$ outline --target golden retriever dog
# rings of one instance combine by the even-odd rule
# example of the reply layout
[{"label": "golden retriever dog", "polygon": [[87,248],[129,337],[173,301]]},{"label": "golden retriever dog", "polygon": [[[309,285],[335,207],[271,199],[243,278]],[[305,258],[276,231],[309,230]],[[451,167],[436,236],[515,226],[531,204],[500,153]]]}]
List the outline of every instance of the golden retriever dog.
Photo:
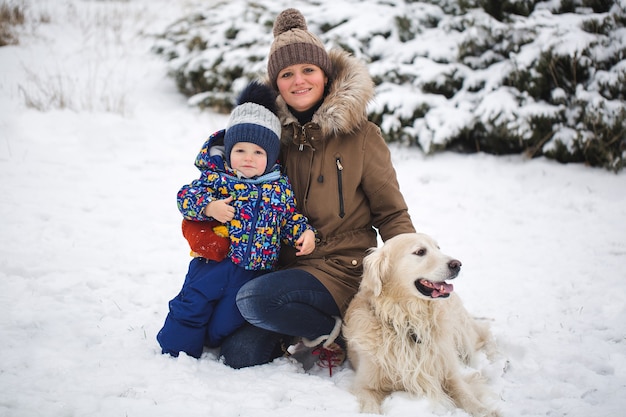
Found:
[{"label": "golden retriever dog", "polygon": [[425,397],[449,407],[459,407],[474,416],[498,416],[500,412],[490,407],[488,400],[490,396],[483,377],[469,366],[479,349],[484,349],[489,358],[496,351],[487,325],[478,322],[470,316],[448,281],[457,277],[461,268],[461,262],[443,253],[433,239],[425,234],[410,233],[396,236],[377,249],[373,249],[365,258],[363,278],[358,292],[347,309],[343,330],[348,348],[348,357],[355,371],[352,391],[358,399],[362,412],[380,414],[382,401],[394,391],[403,391]]}]

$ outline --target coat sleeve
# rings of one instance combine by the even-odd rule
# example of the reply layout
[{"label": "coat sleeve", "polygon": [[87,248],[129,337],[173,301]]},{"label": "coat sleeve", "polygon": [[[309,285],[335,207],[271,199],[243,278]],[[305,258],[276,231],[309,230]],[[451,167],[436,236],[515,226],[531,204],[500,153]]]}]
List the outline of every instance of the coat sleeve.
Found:
[{"label": "coat sleeve", "polygon": [[297,210],[295,197],[289,181],[286,177],[282,177],[281,182],[283,199],[283,203],[285,208],[285,215],[281,221],[281,239],[283,243],[293,247],[295,247],[295,243],[305,230],[312,230],[315,234],[316,230],[308,223],[308,219]]},{"label": "coat sleeve", "polygon": [[177,205],[179,210],[185,219],[199,221],[208,220],[213,219],[204,215],[204,209],[214,198],[217,192],[214,186],[217,166],[217,157],[211,157],[209,153],[209,148],[215,137],[215,133],[205,142],[197,156],[195,161],[195,165],[200,171],[200,177],[192,182],[181,187],[177,194]]},{"label": "coat sleeve", "polygon": [[363,154],[364,159],[362,185],[369,200],[373,224],[378,230],[384,242],[398,234],[416,232],[408,211],[408,208],[399,186],[395,169],[392,164],[390,151],[380,133],[380,128],[370,123],[370,127],[364,141],[365,150]]},{"label": "coat sleeve", "polygon": [[[208,220],[213,219],[204,215],[204,209],[213,199],[211,195],[213,191],[209,184],[201,178],[193,181],[189,184],[182,186],[177,195],[177,204],[179,210],[185,219],[199,221]],[[207,176],[204,172],[202,176]]]}]

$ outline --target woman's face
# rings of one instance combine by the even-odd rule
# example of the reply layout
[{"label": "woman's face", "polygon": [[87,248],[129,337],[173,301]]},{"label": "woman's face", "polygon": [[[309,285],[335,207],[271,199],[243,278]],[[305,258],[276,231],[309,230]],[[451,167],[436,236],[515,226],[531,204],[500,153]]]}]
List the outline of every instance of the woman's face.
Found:
[{"label": "woman's face", "polygon": [[277,84],[280,94],[288,105],[298,112],[302,112],[309,109],[319,102],[322,98],[324,93],[324,89],[328,79],[323,70],[318,66],[311,64],[294,64],[283,69],[278,73]]}]

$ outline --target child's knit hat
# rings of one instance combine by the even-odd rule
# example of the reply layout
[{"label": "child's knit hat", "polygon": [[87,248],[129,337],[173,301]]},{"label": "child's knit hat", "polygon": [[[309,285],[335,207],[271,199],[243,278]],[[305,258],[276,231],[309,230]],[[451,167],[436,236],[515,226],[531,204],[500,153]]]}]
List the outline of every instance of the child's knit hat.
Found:
[{"label": "child's knit hat", "polygon": [[273,30],[274,40],[271,46],[268,61],[268,75],[274,88],[277,89],[277,78],[280,71],[288,66],[298,64],[313,64],[321,68],[328,77],[332,77],[333,67],[329,56],[320,39],[309,31],[304,17],[298,9],[290,8],[280,13],[274,23]]},{"label": "child's knit hat", "polygon": [[253,81],[242,91],[237,101],[237,105],[232,112],[228,121],[224,138],[225,150],[225,159],[230,165],[230,154],[235,143],[242,142],[251,142],[261,147],[267,152],[267,165],[265,173],[269,172],[275,164],[278,158],[280,147],[281,124],[276,114],[276,94],[268,85]]}]

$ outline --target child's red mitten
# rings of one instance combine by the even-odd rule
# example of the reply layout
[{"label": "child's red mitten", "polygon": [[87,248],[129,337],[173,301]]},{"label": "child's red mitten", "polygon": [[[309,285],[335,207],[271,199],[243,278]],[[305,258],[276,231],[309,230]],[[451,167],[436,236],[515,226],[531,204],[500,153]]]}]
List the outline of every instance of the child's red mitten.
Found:
[{"label": "child's red mitten", "polygon": [[191,221],[183,218],[182,227],[182,231],[183,235],[190,245],[191,251],[191,255],[195,257],[201,257],[219,262],[225,258],[229,250],[230,242],[226,226],[216,220],[204,221]]}]

